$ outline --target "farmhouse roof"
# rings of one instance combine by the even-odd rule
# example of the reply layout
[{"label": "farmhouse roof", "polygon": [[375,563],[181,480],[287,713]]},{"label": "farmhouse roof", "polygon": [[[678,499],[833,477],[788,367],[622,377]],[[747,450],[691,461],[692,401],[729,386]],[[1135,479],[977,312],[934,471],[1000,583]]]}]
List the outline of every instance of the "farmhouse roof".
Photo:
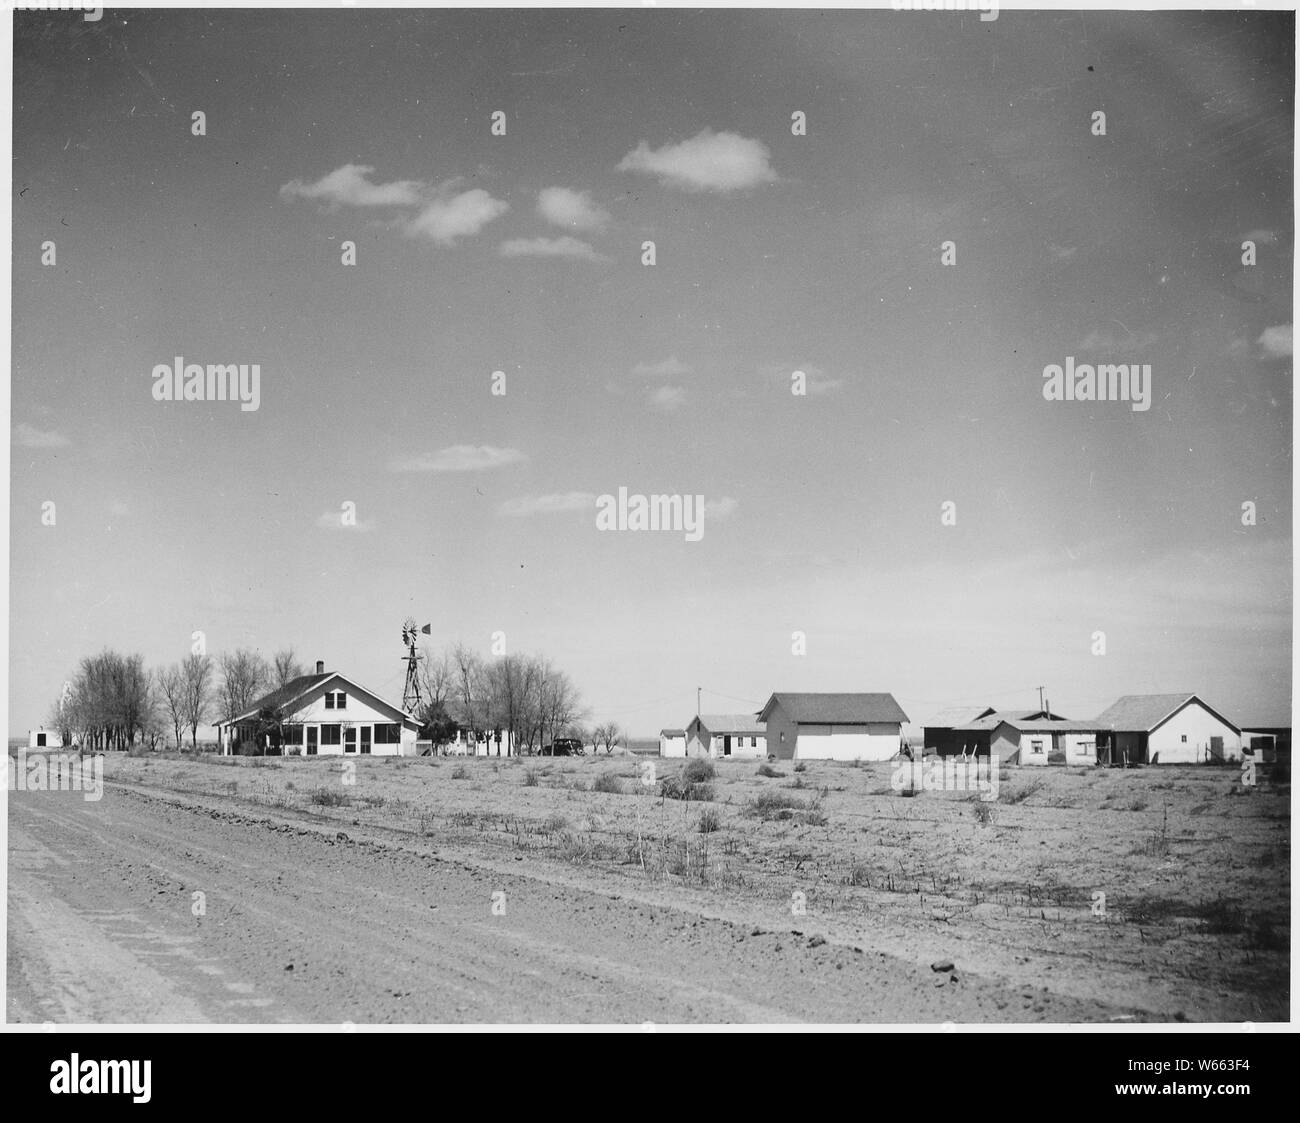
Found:
[{"label": "farmhouse roof", "polygon": [[991,707],[967,706],[953,706],[940,711],[928,725],[929,728],[953,728],[966,725],[996,711]]},{"label": "farmhouse roof", "polygon": [[412,722],[417,720],[397,706],[336,671],[298,676],[283,686],[259,698],[245,711],[235,717],[216,723],[223,726],[238,724],[253,718],[266,709],[291,711],[291,704],[312,692],[330,680],[340,680],[357,693],[366,695]]},{"label": "farmhouse roof", "polygon": [[827,724],[906,723],[910,720],[890,693],[773,693],[759,716],[759,720],[766,722],[769,713],[778,703],[796,724]]},{"label": "farmhouse roof", "polygon": [[[1080,724],[1055,715],[1050,720],[1045,717],[1045,711],[1031,710],[1027,711],[995,711],[968,723],[955,727],[954,732],[980,732],[989,731],[1004,723],[1010,724],[1022,730],[1027,730],[1031,725],[1058,732],[1078,731],[1069,727]],[[1089,730],[1101,727],[1096,723],[1083,723]]]},{"label": "farmhouse roof", "polygon": [[676,737],[685,736],[685,729],[661,729],[660,734],[662,736]]},{"label": "farmhouse roof", "polygon": [[699,715],[692,724],[697,720],[702,727],[715,734],[765,734],[765,725],[753,714],[716,714],[714,715]]},{"label": "farmhouse roof", "polygon": [[1099,721],[1049,720],[1012,719],[1007,718],[1005,723],[1024,733],[1096,732],[1108,728]]},{"label": "farmhouse roof", "polygon": [[1172,693],[1168,694],[1128,695],[1120,698],[1096,719],[1104,728],[1119,732],[1151,732],[1188,704],[1195,702],[1234,730],[1240,732],[1237,726],[1225,718],[1193,693]]}]

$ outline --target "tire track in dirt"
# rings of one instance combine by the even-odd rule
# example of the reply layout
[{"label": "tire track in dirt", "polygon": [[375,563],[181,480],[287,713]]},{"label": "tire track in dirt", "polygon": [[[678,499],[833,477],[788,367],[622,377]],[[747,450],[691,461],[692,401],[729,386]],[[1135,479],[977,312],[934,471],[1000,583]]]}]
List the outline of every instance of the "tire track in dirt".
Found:
[{"label": "tire track in dirt", "polygon": [[[75,792],[11,794],[10,1018],[31,1021],[402,1022],[754,1022],[1107,1020],[1117,1008],[975,979],[936,989],[930,971],[907,962],[781,932],[751,932],[733,923],[472,862],[474,857],[378,843],[299,816],[261,817],[193,798],[158,795],[110,783],[101,802],[83,802]],[[204,893],[204,916],[190,913],[194,892]],[[492,915],[495,893],[504,893],[505,915]]]}]

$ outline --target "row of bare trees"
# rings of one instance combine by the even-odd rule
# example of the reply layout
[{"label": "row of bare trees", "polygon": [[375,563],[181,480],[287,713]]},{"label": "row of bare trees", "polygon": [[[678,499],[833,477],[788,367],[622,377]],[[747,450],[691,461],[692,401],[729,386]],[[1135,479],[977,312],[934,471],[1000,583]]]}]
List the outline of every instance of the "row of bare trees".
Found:
[{"label": "row of bare trees", "polygon": [[436,742],[450,740],[458,728],[478,733],[493,730],[511,733],[520,751],[533,752],[559,737],[577,736],[585,741],[588,735],[581,725],[588,712],[573,681],[545,656],[522,654],[503,655],[489,661],[461,642],[438,653],[426,651],[420,665],[421,684],[425,702],[424,714],[419,715]]},{"label": "row of bare trees", "polygon": [[270,662],[254,651],[241,649],[216,656],[192,654],[180,662],[150,670],[140,654],[125,655],[109,650],[82,659],[73,679],[69,681],[50,712],[49,726],[61,734],[65,746],[75,742],[89,749],[128,749],[138,741],[151,749],[165,744],[169,730],[178,748],[188,730],[192,747],[197,747],[197,728],[212,719],[227,720],[248,711],[259,697],[304,674],[291,648],[278,652]]}]

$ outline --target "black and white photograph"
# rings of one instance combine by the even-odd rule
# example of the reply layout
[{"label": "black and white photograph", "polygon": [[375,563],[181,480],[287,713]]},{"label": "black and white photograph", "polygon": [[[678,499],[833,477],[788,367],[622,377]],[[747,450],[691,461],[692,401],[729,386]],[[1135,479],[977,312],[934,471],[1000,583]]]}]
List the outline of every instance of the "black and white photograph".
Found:
[{"label": "black and white photograph", "polygon": [[[18,7],[12,12],[7,675],[4,1022],[16,1027],[313,1027],[360,1035],[375,1027],[696,1029],[1085,1027],[1118,1038],[1159,1027],[1285,1028],[1290,1024],[1295,11],[1261,3],[1211,10],[1047,9],[897,0],[872,7]],[[1156,1060],[1122,1078],[1210,1096],[1249,1094],[1249,1071],[1162,1071]],[[149,1094],[63,1046],[49,1091]]]}]

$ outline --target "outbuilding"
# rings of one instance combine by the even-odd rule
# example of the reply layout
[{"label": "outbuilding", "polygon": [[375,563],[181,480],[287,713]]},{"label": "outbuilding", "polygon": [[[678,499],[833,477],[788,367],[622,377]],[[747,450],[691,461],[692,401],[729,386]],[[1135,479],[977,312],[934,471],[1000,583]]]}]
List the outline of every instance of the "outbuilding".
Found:
[{"label": "outbuilding", "polygon": [[910,720],[890,693],[778,693],[772,694],[758,718],[766,727],[768,753],[780,759],[794,760],[883,761],[899,755],[902,740],[901,727]]},{"label": "outbuilding", "polygon": [[682,729],[661,729],[659,737],[659,756],[664,757],[678,758],[686,756],[686,731]]},{"label": "outbuilding", "polygon": [[762,759],[767,755],[765,726],[754,714],[729,714],[725,715],[697,715],[688,725],[685,732],[685,756],[707,756],[721,759],[738,758]]},{"label": "outbuilding", "polygon": [[1098,762],[1110,764],[1179,764],[1226,763],[1240,760],[1242,756],[1242,737],[1240,729],[1193,693],[1172,693],[1124,696],[1096,718],[1100,728],[1097,750]]}]

